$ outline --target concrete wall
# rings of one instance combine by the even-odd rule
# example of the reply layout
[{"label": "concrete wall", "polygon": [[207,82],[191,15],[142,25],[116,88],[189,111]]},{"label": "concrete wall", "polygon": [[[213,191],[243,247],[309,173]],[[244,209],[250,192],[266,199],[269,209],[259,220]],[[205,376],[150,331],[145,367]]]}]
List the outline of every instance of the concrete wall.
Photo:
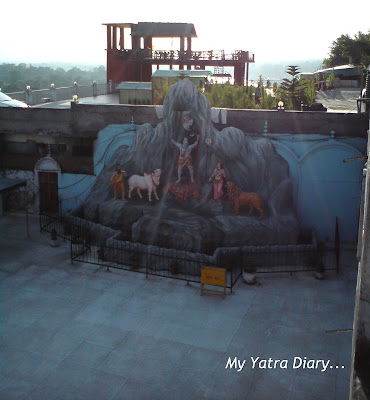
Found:
[{"label": "concrete wall", "polygon": [[[361,246],[359,253],[360,258],[357,281],[355,311],[354,315],[352,359],[351,374],[350,400],[364,400],[370,398],[370,306],[370,176],[368,164],[366,170],[365,191],[363,205],[363,214],[360,219],[361,225],[359,231],[359,242]],[[367,145],[370,146],[370,140]],[[370,148],[368,147],[368,155]]]},{"label": "concrete wall", "polygon": [[[219,130],[227,126],[233,126],[247,133],[263,133],[267,121],[269,132],[280,133],[305,134],[328,134],[332,131],[335,131],[336,136],[365,137],[368,128],[366,114],[353,114],[317,112],[275,111],[267,110],[227,110],[227,124],[221,124],[216,121],[215,125]],[[113,105],[86,105],[73,103],[71,111],[72,115],[72,126],[74,132],[84,134],[102,129],[111,124],[119,124],[130,123],[132,116],[137,124],[149,123],[155,127],[160,121],[157,116],[155,106]]]},{"label": "concrete wall", "polygon": [[314,112],[310,112],[258,110],[227,110],[227,125],[236,127],[247,133],[263,132],[266,121],[268,123],[268,132],[279,133],[304,134],[328,134],[332,131],[335,131],[336,136],[365,137],[368,127],[367,115],[363,114],[358,114],[352,113],[348,114],[342,113]]},{"label": "concrete wall", "polygon": [[71,109],[55,109],[33,108],[0,108],[0,140],[2,135],[2,134],[9,133],[13,134],[18,133],[33,134],[31,133],[44,134],[71,134]]},{"label": "concrete wall", "polygon": [[133,117],[135,124],[139,124],[149,123],[155,127],[160,121],[157,117],[156,111],[154,106],[134,105],[92,105],[76,104],[72,103],[71,111],[72,127],[73,133],[83,135],[96,134],[109,125],[116,124],[126,124],[130,123]]},{"label": "concrete wall", "polygon": [[[157,115],[155,106],[133,105],[100,105],[80,104],[72,102],[70,109],[62,109],[32,108],[28,109],[6,108],[0,108],[0,136],[5,133],[17,133],[58,134],[78,136],[96,136],[100,130],[111,124],[130,124],[132,116],[136,124],[150,123],[155,127],[160,121]],[[343,113],[309,112],[258,110],[227,110],[227,124],[215,124],[219,130],[227,126],[233,126],[249,133],[263,133],[265,124],[267,121],[269,132],[299,134],[328,134],[331,130],[335,131],[336,136],[365,137],[368,127],[367,114]]]}]

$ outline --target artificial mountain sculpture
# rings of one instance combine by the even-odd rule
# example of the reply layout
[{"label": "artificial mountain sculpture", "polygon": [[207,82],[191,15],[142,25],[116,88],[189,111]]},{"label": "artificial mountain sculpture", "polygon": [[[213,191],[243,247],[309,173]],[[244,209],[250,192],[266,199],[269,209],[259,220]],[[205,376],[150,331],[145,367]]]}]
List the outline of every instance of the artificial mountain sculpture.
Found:
[{"label": "artificial mountain sculpture", "polygon": [[[140,125],[130,147],[122,146],[116,151],[97,179],[83,207],[84,218],[122,231],[125,240],[196,252],[209,252],[220,246],[262,245],[273,244],[295,244],[298,236],[298,223],[293,210],[292,186],[287,162],[277,153],[271,141],[259,134],[247,134],[231,126],[218,132],[211,120],[211,108],[209,102],[188,79],[183,79],[171,87],[163,104],[163,120],[154,128],[149,124]],[[133,175],[147,176],[157,170],[161,169],[160,182],[156,184],[159,200],[153,199],[149,202],[146,196],[142,199],[133,191],[130,200],[111,200],[112,196],[109,181],[116,164],[121,165],[129,177]],[[233,215],[234,205],[227,197],[227,182],[232,182],[244,192],[257,194],[260,207],[259,211],[248,216],[249,208],[240,204],[237,215]],[[211,182],[221,164],[223,171],[221,175],[223,188]],[[215,198],[216,185],[218,192]]]}]

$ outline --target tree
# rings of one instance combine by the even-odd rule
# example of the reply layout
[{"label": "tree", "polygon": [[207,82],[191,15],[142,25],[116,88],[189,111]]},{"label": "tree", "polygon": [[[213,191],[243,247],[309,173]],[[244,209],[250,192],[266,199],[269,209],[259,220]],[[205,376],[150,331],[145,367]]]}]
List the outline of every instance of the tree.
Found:
[{"label": "tree", "polygon": [[314,101],[315,103],[316,92],[314,80],[305,78],[304,79],[303,77],[301,82],[304,87],[304,90],[302,94],[302,98],[301,100],[304,104],[310,106]]},{"label": "tree", "polygon": [[291,79],[284,78],[280,86],[282,93],[283,100],[287,107],[288,108],[292,107],[295,111],[300,109],[300,104],[302,100],[302,95],[305,88],[305,84],[300,81],[298,75],[301,69],[297,66],[288,66],[285,72],[293,78]]},{"label": "tree", "polygon": [[54,68],[48,67],[27,65],[23,63],[18,65],[2,63],[4,64],[0,64],[0,87],[3,92],[9,92],[24,91],[27,85],[30,85],[32,89],[45,89],[50,88],[50,84],[54,83],[55,87],[72,86],[75,81],[80,85],[91,85],[94,80],[98,83],[106,81],[106,74],[104,65],[97,67],[92,70],[82,70],[76,67],[72,68],[68,71],[62,68]]},{"label": "tree", "polygon": [[213,84],[208,87],[204,94],[209,101],[212,107],[218,107],[240,109],[253,109],[257,108],[268,109],[276,108],[276,102],[275,98],[265,92],[263,86],[261,86],[261,105],[256,105],[254,101],[254,86],[249,86],[245,87],[236,85],[232,85],[228,84]]},{"label": "tree", "polygon": [[370,29],[367,34],[359,31],[353,39],[347,34],[343,34],[333,42],[330,50],[329,57],[323,61],[323,65],[327,68],[334,67],[339,65],[348,64],[361,65],[367,67],[370,63]]}]

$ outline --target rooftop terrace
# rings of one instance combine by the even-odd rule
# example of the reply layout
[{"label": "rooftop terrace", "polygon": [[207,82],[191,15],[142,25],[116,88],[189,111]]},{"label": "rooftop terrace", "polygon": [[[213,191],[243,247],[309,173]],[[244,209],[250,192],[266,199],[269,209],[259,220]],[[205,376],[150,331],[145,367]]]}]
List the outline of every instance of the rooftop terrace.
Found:
[{"label": "rooftop terrace", "polygon": [[[228,294],[224,300],[217,296],[200,296],[200,287],[173,280],[114,270],[110,273],[93,265],[70,263],[69,242],[62,242],[59,247],[51,248],[49,234],[40,234],[37,216],[30,216],[30,239],[27,235],[24,215],[8,214],[0,220],[0,303],[1,307],[0,378],[0,398],[9,400],[16,399],[90,399],[188,399],[282,399],[287,400],[348,399],[349,386],[352,328],[357,267],[355,252],[348,250],[342,253],[340,273],[328,272],[325,281],[316,281],[311,273],[283,274],[263,274],[257,278],[261,285],[247,286],[239,280],[232,295]],[[319,369],[292,368],[294,357],[330,361],[330,367],[324,372]],[[287,369],[252,368],[251,358],[288,360]],[[225,369],[229,357],[246,361],[243,370]]]}]

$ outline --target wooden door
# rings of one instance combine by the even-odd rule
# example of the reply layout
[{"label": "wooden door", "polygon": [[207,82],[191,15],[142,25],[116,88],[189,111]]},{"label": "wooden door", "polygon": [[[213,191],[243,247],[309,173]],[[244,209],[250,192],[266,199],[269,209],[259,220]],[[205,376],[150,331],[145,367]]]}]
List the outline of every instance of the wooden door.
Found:
[{"label": "wooden door", "polygon": [[39,181],[40,205],[40,212],[49,211],[54,212],[58,212],[59,208],[58,193],[58,172],[38,172]]}]

